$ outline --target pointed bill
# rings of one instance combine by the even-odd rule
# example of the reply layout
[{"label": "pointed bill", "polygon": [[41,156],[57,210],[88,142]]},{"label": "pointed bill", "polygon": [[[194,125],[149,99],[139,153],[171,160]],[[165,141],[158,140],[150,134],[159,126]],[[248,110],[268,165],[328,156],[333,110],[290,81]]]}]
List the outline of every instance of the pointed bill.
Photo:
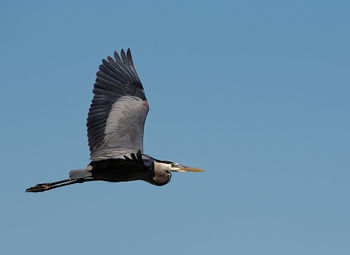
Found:
[{"label": "pointed bill", "polygon": [[200,169],[186,166],[180,165],[176,165],[178,166],[174,167],[168,171],[181,172],[204,172],[205,170]]}]

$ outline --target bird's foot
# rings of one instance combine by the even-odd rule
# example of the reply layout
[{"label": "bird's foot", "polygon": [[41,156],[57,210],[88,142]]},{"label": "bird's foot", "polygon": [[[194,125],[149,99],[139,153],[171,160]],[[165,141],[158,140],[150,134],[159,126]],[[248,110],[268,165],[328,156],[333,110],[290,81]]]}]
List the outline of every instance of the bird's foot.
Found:
[{"label": "bird's foot", "polygon": [[49,183],[40,183],[42,184],[38,184],[32,187],[26,189],[26,192],[41,192],[51,189],[52,185]]}]

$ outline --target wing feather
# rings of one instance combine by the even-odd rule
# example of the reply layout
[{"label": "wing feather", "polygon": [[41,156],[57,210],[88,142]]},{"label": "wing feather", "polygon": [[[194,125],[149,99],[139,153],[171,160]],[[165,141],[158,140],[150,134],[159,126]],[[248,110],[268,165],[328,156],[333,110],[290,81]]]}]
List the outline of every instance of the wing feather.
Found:
[{"label": "wing feather", "polygon": [[115,60],[119,63],[117,64],[122,64],[122,62],[117,52],[115,50],[114,52],[114,56]]},{"label": "wing feather", "polygon": [[139,151],[143,151],[143,133],[145,120],[148,112],[148,104],[143,89],[143,87],[135,69],[130,50],[129,48],[126,53],[123,49],[120,56],[114,51],[114,59],[108,56],[107,59],[103,59],[96,76],[96,80],[93,91],[94,95],[90,108],[87,121],[88,137],[90,150],[91,160],[96,161],[114,158],[124,158],[125,155],[135,154]]}]

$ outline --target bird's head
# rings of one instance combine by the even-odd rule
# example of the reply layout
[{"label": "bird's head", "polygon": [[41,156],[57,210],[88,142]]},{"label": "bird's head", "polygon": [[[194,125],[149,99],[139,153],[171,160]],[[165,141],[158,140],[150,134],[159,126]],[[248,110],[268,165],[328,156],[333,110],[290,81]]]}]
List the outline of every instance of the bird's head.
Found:
[{"label": "bird's head", "polygon": [[158,185],[163,185],[169,182],[171,178],[172,173],[170,172],[204,172],[204,170],[199,169],[187,166],[185,166],[175,162],[164,160],[155,160],[154,163],[154,175],[153,179],[157,184]]}]

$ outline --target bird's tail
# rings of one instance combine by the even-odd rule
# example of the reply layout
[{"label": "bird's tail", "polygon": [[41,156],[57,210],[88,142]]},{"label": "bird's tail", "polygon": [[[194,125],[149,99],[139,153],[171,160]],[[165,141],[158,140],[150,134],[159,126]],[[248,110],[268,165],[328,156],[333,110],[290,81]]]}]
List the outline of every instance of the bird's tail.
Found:
[{"label": "bird's tail", "polygon": [[75,180],[91,177],[92,177],[92,171],[91,173],[92,167],[89,165],[88,167],[83,169],[73,170],[69,172],[70,179]]}]

